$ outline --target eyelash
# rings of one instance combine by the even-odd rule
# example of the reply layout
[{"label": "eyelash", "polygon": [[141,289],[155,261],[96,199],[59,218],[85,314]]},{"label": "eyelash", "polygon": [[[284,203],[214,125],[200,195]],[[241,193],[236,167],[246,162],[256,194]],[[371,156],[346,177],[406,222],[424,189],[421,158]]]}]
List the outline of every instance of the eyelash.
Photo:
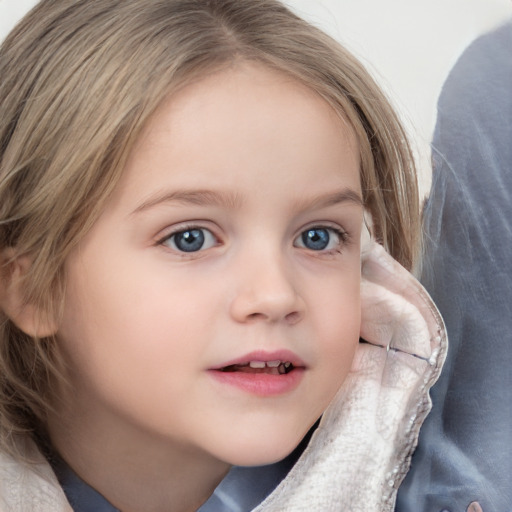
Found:
[{"label": "eyelash", "polygon": [[[212,230],[203,226],[194,224],[179,227],[158,240],[156,245],[165,246],[182,256],[200,253],[219,244],[219,238],[214,234]],[[321,225],[313,225],[302,230],[294,239],[293,243],[294,247],[300,248],[319,255],[341,253],[343,246],[347,245],[350,241],[350,236],[346,231],[338,227]],[[329,235],[327,244],[331,243],[331,234],[334,234],[338,240],[335,247],[329,249],[323,248],[317,250],[306,247],[304,239],[307,233],[311,233],[314,231],[326,231]],[[177,235],[194,232],[201,232],[202,242],[209,238],[210,247],[203,248],[204,243],[196,250],[189,251],[180,249],[176,244],[176,240],[173,241]],[[205,238],[205,232],[209,233]],[[175,247],[170,246],[171,242]]]},{"label": "eyelash", "polygon": [[[294,240],[294,246],[308,250],[313,253],[317,253],[319,255],[328,255],[342,252],[342,248],[348,244],[350,240],[349,234],[344,230],[338,227],[326,225],[313,225],[301,231],[299,235]],[[301,239],[302,244],[304,244],[304,237],[306,233],[310,233],[314,231],[324,231],[335,234],[337,238],[336,246],[330,249],[326,249],[326,248],[318,250],[310,249],[302,245],[295,245],[295,241]],[[331,235],[329,235],[329,244],[331,241]]]},{"label": "eyelash", "polygon": [[[183,255],[192,254],[206,250],[201,248],[196,251],[187,251],[181,250],[176,247],[174,248],[169,246],[175,236],[189,232],[198,231],[203,233],[208,232],[215,242],[215,245],[219,243],[218,237],[214,234],[212,230],[203,226],[193,224],[187,225],[180,226],[157,241],[157,245],[165,246],[179,254]],[[175,247],[177,242],[174,242]]]}]

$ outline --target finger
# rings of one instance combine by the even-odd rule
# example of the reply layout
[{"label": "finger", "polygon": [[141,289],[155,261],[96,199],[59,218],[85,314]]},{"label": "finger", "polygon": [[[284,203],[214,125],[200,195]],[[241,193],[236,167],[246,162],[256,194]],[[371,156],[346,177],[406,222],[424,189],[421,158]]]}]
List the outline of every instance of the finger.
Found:
[{"label": "finger", "polygon": [[483,510],[479,503],[475,501],[468,505],[467,512],[483,512]]}]

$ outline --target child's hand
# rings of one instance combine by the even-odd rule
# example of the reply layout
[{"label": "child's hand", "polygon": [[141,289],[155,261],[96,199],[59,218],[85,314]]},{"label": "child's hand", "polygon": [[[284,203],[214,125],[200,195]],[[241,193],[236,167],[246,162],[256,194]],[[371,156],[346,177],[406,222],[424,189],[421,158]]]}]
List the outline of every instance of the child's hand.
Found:
[{"label": "child's hand", "polygon": [[468,507],[466,512],[483,512],[483,510],[479,503],[477,502],[472,502]]}]

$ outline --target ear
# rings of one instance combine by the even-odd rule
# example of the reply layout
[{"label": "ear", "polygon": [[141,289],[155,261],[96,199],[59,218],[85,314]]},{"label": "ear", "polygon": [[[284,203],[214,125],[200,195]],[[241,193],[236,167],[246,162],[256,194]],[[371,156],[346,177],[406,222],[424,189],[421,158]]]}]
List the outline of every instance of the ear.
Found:
[{"label": "ear", "polygon": [[1,271],[2,283],[0,295],[0,306],[2,310],[7,316],[17,327],[28,335],[34,338],[43,338],[55,334],[57,327],[56,322],[52,319],[36,305],[26,301],[25,286],[26,278],[32,262],[30,257],[25,255],[21,256],[15,256],[14,249],[10,248],[5,250],[1,254]]}]

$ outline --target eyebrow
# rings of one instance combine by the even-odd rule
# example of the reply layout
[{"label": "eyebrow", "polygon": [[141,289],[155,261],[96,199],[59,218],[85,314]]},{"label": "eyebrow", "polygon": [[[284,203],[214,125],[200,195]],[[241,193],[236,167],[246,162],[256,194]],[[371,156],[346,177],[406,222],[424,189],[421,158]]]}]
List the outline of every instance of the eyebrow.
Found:
[{"label": "eyebrow", "polygon": [[305,210],[335,206],[344,203],[352,203],[358,206],[364,206],[363,200],[360,194],[356,191],[348,187],[338,191],[312,198],[314,199],[308,198],[300,199],[296,201],[295,206],[298,210]]},{"label": "eyebrow", "polygon": [[[174,202],[180,204],[202,206],[224,206],[232,209],[236,209],[240,207],[242,203],[242,199],[238,194],[230,192],[207,190],[174,190],[176,191],[166,192],[150,197],[135,209],[131,214],[134,214],[145,211],[161,204]],[[364,205],[361,195],[351,188],[345,188],[341,190],[311,198],[298,199],[293,206],[298,210],[305,210],[328,207],[348,202],[360,206]]]},{"label": "eyebrow", "polygon": [[226,206],[235,209],[241,205],[241,201],[238,195],[233,193],[208,190],[174,190],[176,191],[162,193],[152,197],[145,201],[132,212],[132,214],[147,210],[160,204],[174,202],[187,205],[208,206]]}]

